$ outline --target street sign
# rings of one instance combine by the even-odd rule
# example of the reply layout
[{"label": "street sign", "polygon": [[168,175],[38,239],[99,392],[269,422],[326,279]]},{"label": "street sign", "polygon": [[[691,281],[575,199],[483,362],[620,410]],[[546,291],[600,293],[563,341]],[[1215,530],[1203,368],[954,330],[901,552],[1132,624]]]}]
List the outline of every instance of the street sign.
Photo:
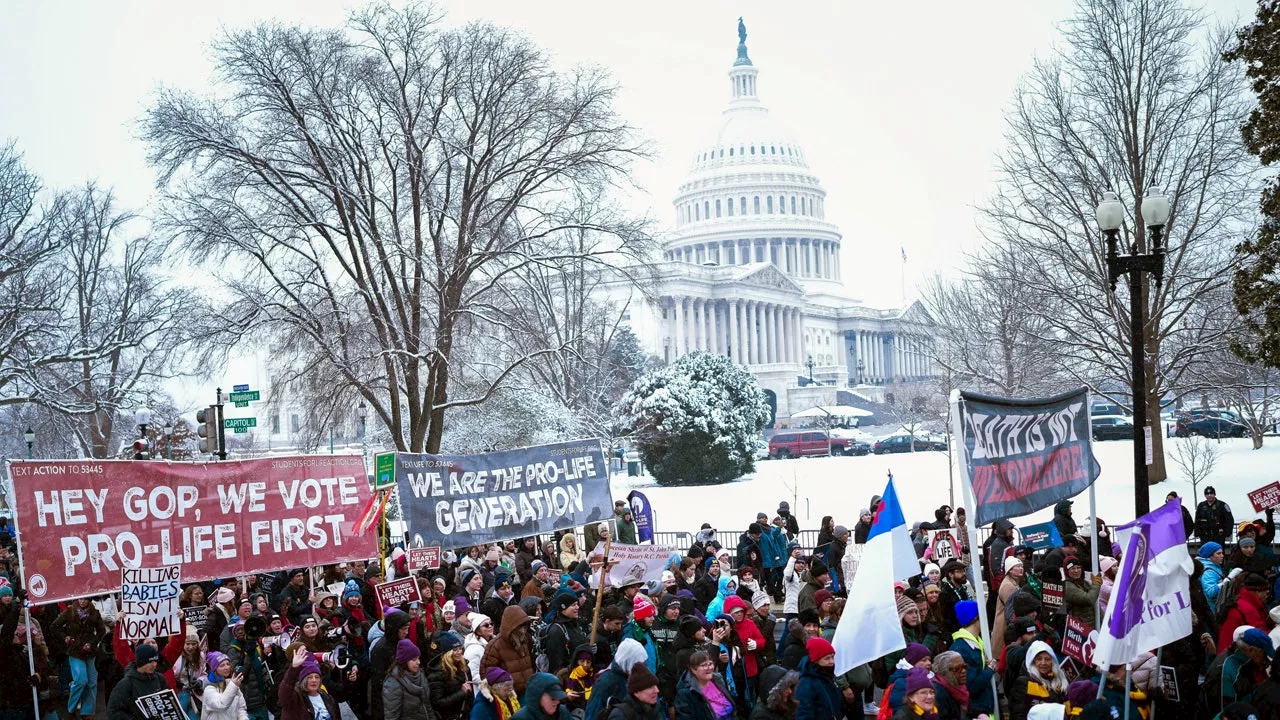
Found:
[{"label": "street sign", "polygon": [[239,384],[233,386],[233,392],[245,392],[249,390],[249,384]]},{"label": "street sign", "polygon": [[236,434],[246,433],[249,429],[257,426],[256,417],[247,417],[245,418],[228,418],[224,419],[224,428],[229,429],[233,429]]},{"label": "street sign", "polygon": [[228,399],[235,404],[236,407],[248,407],[249,403],[260,399],[260,391],[246,391],[233,392],[229,394]]},{"label": "street sign", "polygon": [[390,488],[395,486],[394,472],[395,462],[395,452],[389,453],[380,453],[375,455],[375,479],[374,490],[380,490]]}]

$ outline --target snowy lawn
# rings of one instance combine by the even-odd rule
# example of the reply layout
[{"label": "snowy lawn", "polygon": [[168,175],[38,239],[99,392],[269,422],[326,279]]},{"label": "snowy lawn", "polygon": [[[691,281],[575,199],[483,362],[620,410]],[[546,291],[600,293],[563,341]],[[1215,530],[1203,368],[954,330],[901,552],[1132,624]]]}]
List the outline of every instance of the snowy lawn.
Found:
[{"label": "snowy lawn", "polygon": [[[656,530],[695,532],[704,521],[721,530],[743,530],[761,511],[773,516],[780,500],[788,500],[803,529],[816,529],[824,515],[832,515],[837,523],[852,527],[872,496],[883,492],[887,473],[892,470],[908,521],[934,521],[934,509],[948,502],[948,454],[936,452],[759,461],[756,472],[728,484],[678,488],[660,488],[649,478],[613,477],[614,498],[624,498],[632,488],[644,492],[654,507]],[[1220,500],[1229,503],[1238,522],[1256,517],[1246,493],[1280,478],[1280,438],[1268,437],[1262,450],[1253,450],[1249,439],[1225,439],[1216,445],[1220,455],[1213,474],[1199,486],[1214,485]],[[1132,444],[1121,441],[1096,442],[1093,449],[1102,471],[1095,485],[1099,516],[1111,526],[1133,519]],[[1201,498],[1192,498],[1192,488],[1172,459],[1172,449],[1182,439],[1164,438],[1170,479],[1150,487],[1152,508],[1159,506],[1170,489],[1177,491],[1192,514]],[[1088,514],[1088,492],[1075,497],[1074,516],[1082,526]],[[1052,508],[1013,521],[1017,526],[1052,519]],[[964,505],[957,472],[955,492],[956,506]]]}]

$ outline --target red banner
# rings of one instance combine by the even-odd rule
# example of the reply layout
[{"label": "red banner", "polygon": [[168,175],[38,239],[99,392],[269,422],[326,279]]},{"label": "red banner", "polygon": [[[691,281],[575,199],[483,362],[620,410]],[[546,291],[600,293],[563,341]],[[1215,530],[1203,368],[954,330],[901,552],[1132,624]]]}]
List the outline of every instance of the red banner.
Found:
[{"label": "red banner", "polygon": [[120,569],[182,564],[182,581],[186,582],[376,557],[376,535],[354,536],[353,527],[371,495],[362,458],[357,455],[312,455],[203,463],[113,460],[9,461],[17,526],[23,540],[23,580],[33,603],[40,604],[119,591]]},{"label": "red banner", "polygon": [[1256,490],[1249,492],[1248,497],[1252,504],[1256,512],[1263,512],[1269,509],[1280,506],[1280,481],[1276,481]]},{"label": "red banner", "polygon": [[1085,666],[1092,666],[1093,656],[1093,649],[1096,642],[1094,630],[1091,626],[1073,617],[1067,616],[1062,642],[1062,650],[1064,655],[1075,660]]}]

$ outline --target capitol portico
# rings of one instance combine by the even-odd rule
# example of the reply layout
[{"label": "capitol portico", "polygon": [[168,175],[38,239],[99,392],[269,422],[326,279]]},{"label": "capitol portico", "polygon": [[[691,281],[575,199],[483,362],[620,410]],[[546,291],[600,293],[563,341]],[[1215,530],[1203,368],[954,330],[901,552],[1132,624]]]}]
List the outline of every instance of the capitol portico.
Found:
[{"label": "capitol portico", "polygon": [[[838,388],[863,387],[863,395],[880,396],[882,386],[926,379],[934,374],[927,350],[930,320],[918,303],[905,308],[873,309],[853,298],[840,270],[843,239],[837,227],[825,219],[826,191],[809,167],[804,150],[772,118],[758,97],[758,71],[747,54],[745,29],[740,20],[737,57],[729,72],[731,95],[716,132],[693,152],[689,173],[675,193],[675,228],[663,238],[663,259],[658,265],[658,284],[642,303],[632,304],[631,325],[646,350],[669,362],[690,351],[721,353],[748,367],[776,402],[779,419],[818,404],[834,404]],[[816,384],[809,383],[809,359]]]}]

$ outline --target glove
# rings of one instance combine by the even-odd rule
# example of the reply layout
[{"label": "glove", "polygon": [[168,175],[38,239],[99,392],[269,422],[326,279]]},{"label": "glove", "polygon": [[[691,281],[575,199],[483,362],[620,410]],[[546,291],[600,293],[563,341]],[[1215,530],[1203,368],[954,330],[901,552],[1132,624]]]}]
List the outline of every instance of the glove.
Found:
[{"label": "glove", "polygon": [[74,638],[68,636],[64,638],[64,643],[69,649],[74,643]]}]

